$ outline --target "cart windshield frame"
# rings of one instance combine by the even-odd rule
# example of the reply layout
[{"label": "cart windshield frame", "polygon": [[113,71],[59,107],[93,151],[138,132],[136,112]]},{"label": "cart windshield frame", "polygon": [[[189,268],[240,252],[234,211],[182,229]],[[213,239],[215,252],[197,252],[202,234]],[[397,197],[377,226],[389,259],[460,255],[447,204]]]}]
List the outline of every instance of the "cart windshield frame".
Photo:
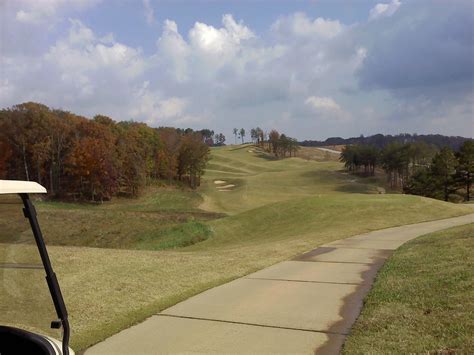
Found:
[{"label": "cart windshield frame", "polygon": [[62,345],[63,355],[69,355],[69,343],[70,331],[67,311],[58,281],[50,260],[44,240],[37,218],[36,210],[29,196],[32,193],[39,193],[43,194],[48,193],[46,189],[36,182],[8,180],[0,180],[0,195],[15,194],[20,196],[23,203],[23,210],[24,216],[28,219],[35,241],[46,275],[46,279],[50,295],[54,305],[57,316],[59,320],[51,323],[51,328],[57,328],[62,327],[63,331]]}]

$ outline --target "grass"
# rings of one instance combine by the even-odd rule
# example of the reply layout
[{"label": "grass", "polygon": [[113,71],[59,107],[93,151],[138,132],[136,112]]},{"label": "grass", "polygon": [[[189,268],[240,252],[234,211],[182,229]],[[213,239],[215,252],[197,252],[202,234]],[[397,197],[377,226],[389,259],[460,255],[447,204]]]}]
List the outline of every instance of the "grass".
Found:
[{"label": "grass", "polygon": [[339,155],[335,153],[322,150],[315,147],[300,147],[300,149],[298,152],[298,157],[305,159],[311,160],[322,161],[326,161],[330,160],[335,161],[339,161]]},{"label": "grass", "polygon": [[404,245],[398,249],[382,268],[372,289],[366,299],[363,310],[344,346],[344,354],[404,354],[413,353],[438,354],[471,353],[474,348],[474,259],[472,252],[474,245],[474,223],[420,237]]},{"label": "grass", "polygon": [[208,225],[194,221],[176,225],[162,229],[155,233],[147,233],[140,235],[136,246],[137,249],[152,250],[175,249],[189,246],[203,241],[209,238],[211,234],[211,229]]},{"label": "grass", "polygon": [[[377,182],[356,178],[342,171],[343,165],[333,159],[317,161],[298,158],[290,158],[282,160],[276,160],[271,156],[250,145],[246,145],[239,149],[228,147],[213,149],[211,162],[212,170],[208,171],[200,193],[204,196],[204,202],[200,207],[209,211],[221,212],[233,215],[272,203],[279,202],[316,195],[326,195],[354,193],[379,193]],[[223,193],[217,190],[213,180],[223,180],[236,185],[231,191]],[[229,166],[241,170],[239,175],[230,171]]]},{"label": "grass", "polygon": [[[150,186],[141,197],[136,199],[118,198],[109,203],[99,204],[87,204],[56,202],[58,201],[37,202],[37,208],[41,225],[48,245],[79,246],[85,246],[126,249],[143,249],[144,245],[153,250],[188,245],[189,241],[204,240],[208,233],[199,234],[208,228],[202,222],[220,217],[220,214],[200,210],[198,206],[202,203],[203,199],[197,192],[179,188]],[[23,224],[23,215],[14,215],[14,209],[8,204],[0,203],[0,228],[5,234],[4,241],[12,240],[16,241],[30,241],[28,225]],[[186,236],[182,237],[182,241],[174,244],[169,241],[173,239],[181,232],[185,232]],[[0,202],[5,202],[5,198],[1,197]],[[15,203],[20,203],[19,199],[15,199]]]},{"label": "grass", "polygon": [[[371,230],[465,214],[471,212],[470,208],[415,196],[379,194],[377,180],[356,180],[342,171],[342,165],[336,161],[319,161],[296,158],[277,160],[252,146],[212,148],[212,169],[208,170],[199,191],[152,187],[138,200],[120,199],[101,205],[66,204],[46,202],[38,204],[39,219],[48,242],[51,256],[68,306],[72,328],[72,348],[79,351],[151,315],[204,290],[289,258],[327,242]],[[0,211],[0,228],[21,241],[31,237],[19,223],[24,220],[20,213],[17,219],[7,219],[6,214]],[[214,180],[222,180],[235,186],[224,192],[219,192]],[[29,248],[22,244],[5,244],[4,247]]]}]

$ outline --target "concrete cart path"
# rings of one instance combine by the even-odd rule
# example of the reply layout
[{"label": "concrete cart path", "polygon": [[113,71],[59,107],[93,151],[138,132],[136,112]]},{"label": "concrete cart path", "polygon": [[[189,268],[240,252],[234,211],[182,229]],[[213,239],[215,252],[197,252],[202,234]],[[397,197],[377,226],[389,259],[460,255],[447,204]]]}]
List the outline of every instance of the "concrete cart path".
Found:
[{"label": "concrete cart path", "polygon": [[141,323],[111,337],[87,350],[86,355],[125,354],[209,353],[220,354],[238,353],[247,354],[337,354],[360,311],[363,299],[369,290],[378,270],[395,249],[405,242],[421,235],[459,225],[474,223],[474,214],[465,216],[386,229],[355,236],[323,245],[290,261],[286,261],[204,292],[165,310]]}]

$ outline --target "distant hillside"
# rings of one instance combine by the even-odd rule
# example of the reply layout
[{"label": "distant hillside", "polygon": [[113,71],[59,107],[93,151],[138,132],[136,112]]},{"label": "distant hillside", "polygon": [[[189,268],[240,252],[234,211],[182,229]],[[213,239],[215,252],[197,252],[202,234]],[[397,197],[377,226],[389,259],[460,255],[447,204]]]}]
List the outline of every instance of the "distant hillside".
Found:
[{"label": "distant hillside", "polygon": [[349,138],[333,137],[329,138],[324,141],[306,140],[299,144],[303,146],[327,146],[338,145],[361,144],[366,144],[375,146],[381,148],[390,143],[396,141],[403,143],[419,142],[421,141],[435,145],[440,148],[446,146],[448,146],[457,151],[461,145],[467,140],[472,140],[472,138],[468,138],[457,136],[445,136],[437,134],[421,135],[413,134],[386,135],[378,134],[370,136],[366,137],[362,136]]}]

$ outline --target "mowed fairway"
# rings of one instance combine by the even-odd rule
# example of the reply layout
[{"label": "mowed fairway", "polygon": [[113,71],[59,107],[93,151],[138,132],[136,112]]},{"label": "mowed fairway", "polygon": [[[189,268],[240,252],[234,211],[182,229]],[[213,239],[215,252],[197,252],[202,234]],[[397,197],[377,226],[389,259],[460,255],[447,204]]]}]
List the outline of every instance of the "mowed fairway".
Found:
[{"label": "mowed fairway", "polygon": [[[54,234],[55,238],[50,238],[50,252],[68,305],[72,327],[72,345],[75,350],[81,350],[163,309],[206,289],[294,256],[326,242],[373,230],[394,226],[456,216],[472,212],[472,208],[420,197],[397,194],[379,194],[380,189],[375,179],[365,181],[341,172],[342,165],[336,161],[314,161],[295,158],[276,160],[250,145],[215,148],[202,185],[197,192],[173,190],[152,189],[139,205],[130,200],[116,201],[108,205],[100,206],[92,213],[88,207],[46,203],[39,206],[39,220],[45,223],[44,232]],[[185,248],[171,242],[181,235],[179,224],[170,224],[164,215],[164,205],[171,216],[186,214],[182,223],[190,225],[192,238],[206,233],[205,240]],[[15,229],[0,218],[1,227]],[[64,236],[56,228],[52,222],[59,223]],[[158,247],[163,240],[167,240],[166,248]],[[171,229],[163,231],[162,224],[169,225]],[[87,215],[93,222],[93,228],[87,222]],[[192,223],[200,223],[195,229]],[[168,202],[163,202],[164,195]]]},{"label": "mowed fairway", "polygon": [[[201,208],[211,211],[225,212],[232,215],[271,203],[309,196],[323,196],[337,194],[344,195],[348,192],[355,193],[378,193],[377,187],[374,183],[375,179],[361,179],[340,171],[343,167],[332,154],[326,161],[324,157],[324,153],[316,151],[316,161],[297,158],[290,158],[277,160],[272,156],[251,145],[217,148],[212,150],[212,157],[206,175],[206,179],[201,190],[205,200]],[[235,186],[223,192],[218,189],[220,185],[216,185],[214,181],[224,181]],[[305,147],[305,152],[310,149]]]}]

